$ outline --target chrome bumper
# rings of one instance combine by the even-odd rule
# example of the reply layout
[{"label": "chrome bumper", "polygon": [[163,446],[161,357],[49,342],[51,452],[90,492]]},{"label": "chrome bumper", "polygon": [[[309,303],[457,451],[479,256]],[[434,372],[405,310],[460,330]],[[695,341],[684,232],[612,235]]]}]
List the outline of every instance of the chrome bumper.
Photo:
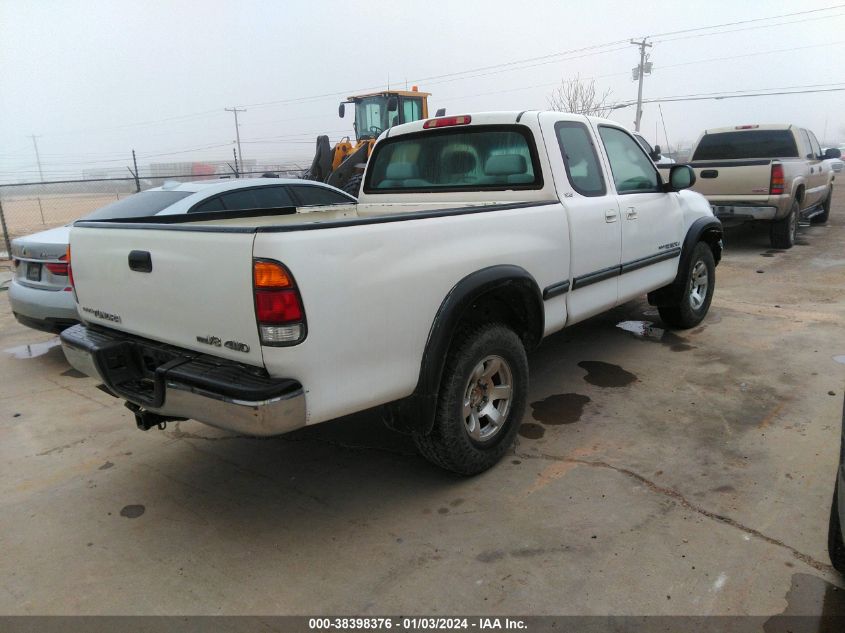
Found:
[{"label": "chrome bumper", "polygon": [[737,219],[738,220],[774,220],[778,212],[778,208],[774,206],[754,206],[732,205],[725,205],[711,204],[714,215],[721,220]]},{"label": "chrome bumper", "polygon": [[[302,386],[292,381],[265,381],[269,385],[278,384],[278,394],[258,399],[245,399],[191,383],[191,364],[200,355],[186,351],[179,369],[180,378],[169,377],[167,369],[153,372],[154,376],[143,378],[149,381],[159,380],[154,401],[139,397],[113,381],[99,355],[110,346],[115,347],[127,344],[140,349],[151,347],[161,356],[162,348],[173,355],[175,348],[153,344],[121,334],[112,337],[101,331],[92,332],[80,324],[62,333],[62,347],[68,362],[78,371],[100,380],[112,394],[124,399],[143,411],[167,418],[190,418],[223,429],[254,436],[268,436],[282,434],[304,426],[306,419],[305,395]],[[237,380],[238,365],[215,359],[216,365],[227,371],[226,378]],[[204,379],[200,367],[196,373],[197,383]],[[164,365],[174,364],[172,360]]]}]

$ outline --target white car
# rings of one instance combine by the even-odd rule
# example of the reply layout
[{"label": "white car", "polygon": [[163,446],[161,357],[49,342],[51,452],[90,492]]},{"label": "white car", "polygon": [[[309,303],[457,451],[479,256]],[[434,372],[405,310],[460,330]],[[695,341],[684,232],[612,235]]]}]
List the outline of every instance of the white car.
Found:
[{"label": "white car", "polygon": [[[845,164],[841,158],[842,152],[845,152],[845,146],[840,146],[842,147],[837,148],[840,153],[840,157],[836,158],[828,159],[830,163],[832,169],[834,173],[841,173]],[[831,148],[822,148],[822,154],[828,154]]]},{"label": "white car", "polygon": [[381,135],[367,164],[358,205],[306,209],[284,216],[248,212],[194,222],[189,214],[142,223],[78,221],[71,230],[71,265],[82,324],[62,332],[65,356],[76,369],[101,381],[109,392],[125,401],[143,430],[185,417],[250,435],[273,435],[380,406],[389,425],[412,435],[422,455],[443,468],[467,475],[488,469],[510,449],[522,419],[528,394],[528,352],[550,334],[647,293],[666,324],[684,329],[702,322],[711,303],[723,229],[703,196],[687,190],[695,178],[689,165],[675,165],[664,178],[631,133],[613,121],[557,112],[523,111],[446,116],[395,126]]},{"label": "white car", "polygon": [[[90,214],[85,219],[127,219],[144,216],[207,212],[216,213],[235,210],[321,206],[354,203],[355,198],[338,189],[318,182],[297,179],[254,178],[210,180],[182,183],[174,182],[138,193],[105,206]],[[20,323],[39,330],[59,332],[79,321],[68,275],[66,256],[70,227],[63,226],[13,240],[11,244],[15,273],[8,294],[14,316]]]},{"label": "white car", "polygon": [[663,155],[660,145],[655,145],[653,148],[644,137],[635,131],[634,136],[639,143],[656,165],[669,165],[674,164],[677,162],[670,157]]}]

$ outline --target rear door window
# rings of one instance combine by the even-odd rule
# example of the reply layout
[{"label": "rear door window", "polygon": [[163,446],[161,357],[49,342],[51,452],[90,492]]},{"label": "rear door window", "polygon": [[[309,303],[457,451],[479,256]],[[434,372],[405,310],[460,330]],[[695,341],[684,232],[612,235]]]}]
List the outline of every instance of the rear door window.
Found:
[{"label": "rear door window", "polygon": [[318,206],[342,204],[352,204],[357,203],[355,199],[344,194],[322,187],[302,185],[293,185],[291,188],[293,194],[296,198],[299,206]]},{"label": "rear door window", "polygon": [[377,144],[368,167],[364,190],[369,193],[425,191],[430,192],[472,190],[538,189],[544,185],[533,137],[525,126],[490,125],[473,127],[456,127],[425,131],[386,139]]},{"label": "rear door window", "polygon": [[220,197],[226,210],[240,210],[274,208],[295,206],[291,197],[284,186],[278,186],[236,190],[223,194]]},{"label": "rear door window", "polygon": [[218,196],[205,201],[192,208],[188,213],[197,213],[216,212],[224,210],[225,208],[220,197]]},{"label": "rear door window", "polygon": [[555,124],[555,129],[568,177],[573,188],[583,196],[601,196],[606,194],[606,188],[597,154],[592,142],[589,132],[584,124],[572,121],[560,121]]},{"label": "rear door window", "polygon": [[266,187],[253,190],[259,208],[277,208],[295,206],[294,202],[286,187],[282,186],[275,186],[273,187]]}]

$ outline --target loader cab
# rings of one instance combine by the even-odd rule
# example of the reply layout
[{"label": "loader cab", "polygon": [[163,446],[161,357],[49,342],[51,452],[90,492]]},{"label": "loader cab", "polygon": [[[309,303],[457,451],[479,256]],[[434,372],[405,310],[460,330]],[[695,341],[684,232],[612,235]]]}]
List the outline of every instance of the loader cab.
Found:
[{"label": "loader cab", "polygon": [[345,104],[350,103],[355,105],[355,118],[353,124],[356,141],[375,140],[384,130],[399,124],[420,120],[428,117],[427,98],[430,93],[419,92],[415,86],[409,91],[390,91],[352,96],[339,105],[339,116],[343,117],[345,113]]}]

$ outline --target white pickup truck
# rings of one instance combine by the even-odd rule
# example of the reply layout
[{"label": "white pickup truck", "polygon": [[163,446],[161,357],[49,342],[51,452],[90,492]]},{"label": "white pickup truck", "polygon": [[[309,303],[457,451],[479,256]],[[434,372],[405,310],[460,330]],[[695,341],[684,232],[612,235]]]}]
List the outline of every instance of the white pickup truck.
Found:
[{"label": "white pickup truck", "polygon": [[62,333],[64,353],[75,368],[102,381],[105,389],[126,401],[141,429],[189,418],[253,436],[277,434],[379,406],[389,427],[411,433],[423,455],[440,466],[466,475],[492,467],[512,444],[525,409],[528,379],[526,353],[551,333],[646,293],[668,325],[683,328],[699,324],[710,306],[721,249],[722,228],[703,196],[684,190],[695,181],[689,166],[675,165],[665,182],[631,133],[612,121],[536,110],[443,117],[396,126],[382,134],[369,160],[358,205],[227,212],[76,223],[71,232],[70,270],[83,324]]}]

